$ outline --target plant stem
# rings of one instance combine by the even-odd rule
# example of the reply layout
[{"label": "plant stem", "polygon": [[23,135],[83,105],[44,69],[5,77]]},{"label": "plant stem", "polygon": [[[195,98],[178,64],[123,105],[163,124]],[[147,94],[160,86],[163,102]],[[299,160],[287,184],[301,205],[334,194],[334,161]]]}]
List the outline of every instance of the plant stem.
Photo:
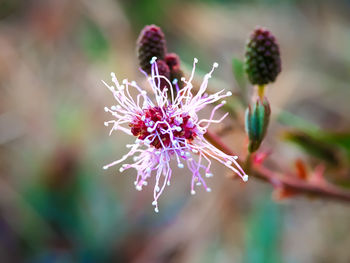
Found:
[{"label": "plant stem", "polygon": [[[325,199],[328,199],[340,201],[350,202],[350,192],[344,190],[338,187],[328,184],[317,185],[300,179],[298,177],[288,176],[274,172],[270,170],[262,165],[254,165],[254,162],[250,167],[250,175],[260,179],[264,181],[268,182],[274,186],[283,186],[286,190],[291,190],[296,193],[313,196]],[[213,145],[227,154],[231,155],[235,155],[233,151],[215,134],[209,131],[205,135],[206,139],[213,144]],[[247,159],[251,159],[249,155]]]}]

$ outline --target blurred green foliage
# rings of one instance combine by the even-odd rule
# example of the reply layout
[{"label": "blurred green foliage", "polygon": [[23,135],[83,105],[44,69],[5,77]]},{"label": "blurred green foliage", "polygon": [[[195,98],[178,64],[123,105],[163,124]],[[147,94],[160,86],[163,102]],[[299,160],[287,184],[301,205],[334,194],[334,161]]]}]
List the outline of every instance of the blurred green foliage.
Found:
[{"label": "blurred green foliage", "polygon": [[80,44],[83,50],[90,59],[97,59],[101,60],[105,59],[108,54],[109,48],[109,43],[100,27],[92,20],[86,17],[83,21],[81,28],[78,35]]},{"label": "blurred green foliage", "polygon": [[260,199],[255,201],[253,208],[246,227],[246,235],[245,250],[243,260],[246,263],[276,263],[283,262],[281,255],[281,242],[283,216],[281,206],[273,202],[269,196],[265,196]]}]

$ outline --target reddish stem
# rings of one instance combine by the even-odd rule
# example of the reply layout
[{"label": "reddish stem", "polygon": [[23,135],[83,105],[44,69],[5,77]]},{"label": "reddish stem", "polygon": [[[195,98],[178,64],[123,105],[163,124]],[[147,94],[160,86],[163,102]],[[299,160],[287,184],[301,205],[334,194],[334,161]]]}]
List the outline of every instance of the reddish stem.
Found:
[{"label": "reddish stem", "polygon": [[[296,193],[315,196],[320,198],[336,200],[341,201],[350,202],[350,192],[345,191],[338,187],[328,184],[317,185],[303,180],[301,180],[297,177],[286,176],[272,171],[265,167],[261,165],[253,165],[250,174],[257,178],[261,179],[270,183],[275,186],[279,186],[292,191]],[[213,144],[213,145],[227,154],[231,155],[235,155],[231,149],[215,134],[209,131],[205,135],[206,139]]]}]

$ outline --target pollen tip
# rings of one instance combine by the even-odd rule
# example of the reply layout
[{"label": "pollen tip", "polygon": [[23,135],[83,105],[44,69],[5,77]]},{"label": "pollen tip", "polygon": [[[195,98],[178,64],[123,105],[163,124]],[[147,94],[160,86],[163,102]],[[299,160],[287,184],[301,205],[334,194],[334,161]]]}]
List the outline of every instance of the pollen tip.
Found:
[{"label": "pollen tip", "polygon": [[214,64],[213,62],[213,67],[216,68],[220,65],[216,62]]},{"label": "pollen tip", "polygon": [[211,192],[211,188],[207,187],[206,190],[207,192]]},{"label": "pollen tip", "polygon": [[157,205],[157,201],[155,199],[152,203],[153,206],[156,206]]},{"label": "pollen tip", "polygon": [[108,107],[104,107],[105,112],[108,112]]},{"label": "pollen tip", "polygon": [[119,170],[119,172],[123,172],[124,170],[124,168],[122,166]]},{"label": "pollen tip", "polygon": [[137,185],[136,188],[139,192],[140,191],[142,190],[142,186],[141,185]]},{"label": "pollen tip", "polygon": [[196,58],[194,58],[194,63],[198,63],[198,59]]},{"label": "pollen tip", "polygon": [[184,165],[182,163],[178,163],[178,167],[180,168],[184,168]]},{"label": "pollen tip", "polygon": [[170,181],[167,181],[167,185],[170,186]]},{"label": "pollen tip", "polygon": [[226,100],[224,100],[220,102],[222,103],[220,104],[226,104],[227,103]]},{"label": "pollen tip", "polygon": [[233,156],[233,157],[235,160],[238,159],[238,156]]},{"label": "pollen tip", "polygon": [[244,175],[242,178],[244,182],[247,182],[248,180],[248,175]]},{"label": "pollen tip", "polygon": [[107,170],[109,167],[107,165],[102,167],[104,168],[102,169]]},{"label": "pollen tip", "polygon": [[211,173],[207,173],[204,175],[208,178],[213,176],[213,174]]},{"label": "pollen tip", "polygon": [[225,94],[228,96],[232,96],[232,92],[230,91],[229,91]]},{"label": "pollen tip", "polygon": [[157,59],[157,57],[155,56],[153,56],[150,61],[150,64],[154,64]]},{"label": "pollen tip", "polygon": [[226,161],[226,163],[224,164],[228,165],[232,165],[232,161],[228,161],[230,160]]},{"label": "pollen tip", "polygon": [[159,211],[158,207],[155,207],[154,210],[157,214]]},{"label": "pollen tip", "polygon": [[108,127],[106,126],[108,126],[108,122],[104,122],[104,126]]},{"label": "pollen tip", "polygon": [[172,82],[173,85],[174,83],[174,85],[178,83],[178,79],[176,78],[174,78]]},{"label": "pollen tip", "polygon": [[191,190],[191,195],[195,195],[196,194],[195,190]]}]

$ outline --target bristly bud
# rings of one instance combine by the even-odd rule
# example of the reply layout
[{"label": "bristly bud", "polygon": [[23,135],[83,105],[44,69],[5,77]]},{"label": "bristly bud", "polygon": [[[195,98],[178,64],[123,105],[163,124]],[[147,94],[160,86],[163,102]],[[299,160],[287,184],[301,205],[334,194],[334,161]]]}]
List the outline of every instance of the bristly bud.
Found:
[{"label": "bristly bud", "polygon": [[246,47],[245,60],[245,69],[248,75],[250,82],[254,85],[264,85],[275,81],[276,78],[281,71],[281,61],[280,56],[279,47],[275,38],[270,31],[263,28],[257,28],[252,34],[248,43]]},{"label": "bristly bud", "polygon": [[166,43],[165,39],[164,34],[160,28],[154,25],[148,25],[143,28],[140,34],[137,43],[137,48],[139,63],[142,69],[149,74],[151,73],[151,66],[150,62],[153,57],[157,57],[158,60],[164,60],[166,52]]},{"label": "bristly bud", "polygon": [[173,53],[168,53],[167,55],[166,53],[165,60],[170,69],[171,70],[180,68],[180,60],[177,54]]},{"label": "bristly bud", "polygon": [[267,129],[271,112],[269,103],[266,97],[262,99],[257,97],[256,102],[249,106],[246,111],[245,121],[246,131],[248,135],[249,139],[249,144],[248,149],[251,153],[257,151],[260,146],[266,134]]},{"label": "bristly bud", "polygon": [[165,61],[169,67],[170,71],[170,77],[171,81],[174,81],[174,79],[177,79],[178,83],[180,89],[183,88],[183,83],[184,82],[180,81],[183,76],[184,78],[184,75],[180,67],[180,60],[178,55],[174,53],[170,53],[165,56]]}]

